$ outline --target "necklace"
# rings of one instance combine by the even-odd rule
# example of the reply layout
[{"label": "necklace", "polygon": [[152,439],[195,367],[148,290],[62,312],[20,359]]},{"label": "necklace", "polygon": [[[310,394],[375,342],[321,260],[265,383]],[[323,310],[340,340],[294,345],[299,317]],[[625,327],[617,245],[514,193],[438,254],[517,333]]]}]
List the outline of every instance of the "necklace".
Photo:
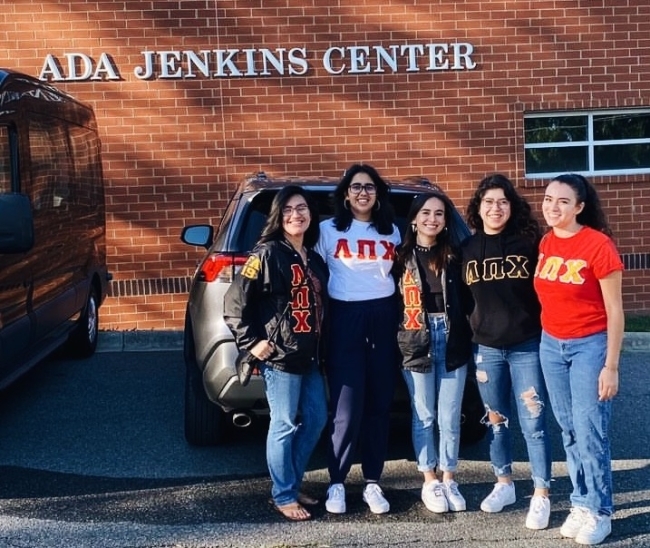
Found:
[{"label": "necklace", "polygon": [[415,247],[416,251],[424,253],[428,253],[429,252],[434,248],[436,244],[434,244],[430,246],[424,246],[416,243]]}]

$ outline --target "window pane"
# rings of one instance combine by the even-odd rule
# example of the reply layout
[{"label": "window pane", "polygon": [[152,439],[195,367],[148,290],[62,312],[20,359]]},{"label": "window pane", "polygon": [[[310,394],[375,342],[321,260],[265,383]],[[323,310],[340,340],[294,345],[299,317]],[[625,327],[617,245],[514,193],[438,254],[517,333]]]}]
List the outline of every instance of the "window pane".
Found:
[{"label": "window pane", "polygon": [[623,114],[601,115],[593,117],[594,133],[594,140],[635,139],[639,139],[643,138],[650,139],[650,113],[627,113]]},{"label": "window pane", "polygon": [[630,169],[637,169],[650,168],[650,144],[620,145],[598,146],[594,146],[594,157],[595,169],[599,171]]},{"label": "window pane", "polygon": [[559,116],[553,117],[525,118],[524,122],[525,126],[525,144],[585,141],[588,135],[587,128],[588,116]]},{"label": "window pane", "polygon": [[68,152],[68,142],[65,127],[62,122],[53,123],[54,118],[42,118],[36,116],[29,120],[29,143],[31,160],[32,178],[31,199],[35,210],[51,210],[62,207],[70,194],[71,171],[70,156]]},{"label": "window pane", "polygon": [[526,162],[525,171],[530,174],[534,173],[586,171],[588,168],[588,147],[582,147],[540,148],[534,149],[526,149]]},{"label": "window pane", "polygon": [[70,125],[68,129],[75,167],[75,183],[71,190],[70,203],[87,207],[93,207],[102,201],[102,175],[100,167],[99,154],[100,144],[96,134],[86,127]]}]

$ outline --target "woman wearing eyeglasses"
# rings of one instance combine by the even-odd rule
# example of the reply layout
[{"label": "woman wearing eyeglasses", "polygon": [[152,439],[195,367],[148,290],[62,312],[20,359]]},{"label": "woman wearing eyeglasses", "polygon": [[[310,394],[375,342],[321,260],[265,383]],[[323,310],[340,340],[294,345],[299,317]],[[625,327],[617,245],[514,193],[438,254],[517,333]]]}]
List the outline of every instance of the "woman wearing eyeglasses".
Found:
[{"label": "woman wearing eyeglasses", "polygon": [[393,212],[388,200],[388,185],[372,166],[356,163],[346,171],[334,193],[334,218],[321,222],[319,239],[316,249],[326,261],[330,274],[328,289],[330,297],[330,334],[326,367],[331,409],[330,444],[328,463],[330,482],[327,494],[326,508],[329,513],[346,513],[345,481],[352,465],[356,449],[360,447],[362,471],[366,482],[362,498],[374,514],[389,512],[390,506],[378,484],[382,473],[388,444],[389,416],[397,374],[397,333],[398,313],[395,282],[391,274],[396,247],[400,242],[399,231],[393,223]]},{"label": "woman wearing eyeglasses", "polygon": [[307,506],[319,502],[299,491],[309,459],[327,421],[327,407],[324,381],[319,362],[323,320],[326,303],[327,270],[322,258],[312,249],[318,238],[318,212],[307,192],[301,187],[292,185],[283,188],[274,197],[266,224],[258,243],[226,292],[224,303],[224,317],[240,349],[246,349],[261,362],[260,367],[270,411],[270,421],[266,446],[266,459],[272,482],[271,506],[289,521],[303,521],[312,518]]},{"label": "woman wearing eyeglasses", "polygon": [[512,480],[513,453],[511,432],[513,413],[511,404],[513,393],[520,427],[526,443],[533,481],[533,491],[525,524],[527,528],[536,530],[548,527],[550,512],[551,452],[546,426],[547,393],[540,363],[539,348],[541,331],[540,306],[533,285],[540,229],[528,203],[517,192],[511,181],[503,175],[495,174],[482,179],[467,207],[467,223],[476,233],[462,245],[463,279],[473,295],[475,306],[470,318],[475,346],[474,357],[479,388],[486,410],[485,422],[491,427],[490,459],[497,480],[491,492],[480,504],[481,510],[488,513],[501,512],[503,508],[516,502],[515,484]]}]

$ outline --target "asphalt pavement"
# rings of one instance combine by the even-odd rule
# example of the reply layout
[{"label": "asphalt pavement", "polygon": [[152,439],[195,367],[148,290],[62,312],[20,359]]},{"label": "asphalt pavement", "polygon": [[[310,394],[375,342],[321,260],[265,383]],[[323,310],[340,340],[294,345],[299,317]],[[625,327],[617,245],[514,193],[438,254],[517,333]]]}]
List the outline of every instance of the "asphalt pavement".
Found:
[{"label": "asphalt pavement", "polygon": [[[114,331],[100,331],[100,335],[97,352],[142,351],[182,350],[183,344],[183,332],[178,330],[148,330]],[[630,352],[650,352],[650,333],[631,333],[624,333],[624,350]]]},{"label": "asphalt pavement", "polygon": [[[101,332],[99,353],[89,359],[76,361],[54,356],[0,395],[0,547],[147,548],[239,547],[244,548],[423,547],[558,547],[578,545],[561,537],[558,530],[568,511],[569,485],[558,431],[552,418],[549,425],[554,451],[551,525],[544,531],[529,531],[523,526],[531,489],[524,443],[516,432],[514,474],[518,495],[516,503],[497,515],[479,511],[480,500],[491,490],[494,479],[489,468],[487,440],[462,449],[458,478],[468,503],[468,512],[437,515],[425,510],[419,498],[421,479],[413,462],[409,424],[403,419],[396,419],[391,434],[391,448],[381,485],[391,503],[391,513],[381,516],[371,515],[361,500],[361,476],[356,465],[348,483],[348,513],[341,516],[328,515],[322,506],[314,508],[315,521],[297,524],[285,522],[266,505],[270,485],[264,459],[265,424],[257,424],[248,429],[231,431],[228,441],[219,447],[201,448],[187,446],[183,437],[183,387],[182,336],[176,332],[170,334],[126,332],[112,335]],[[611,537],[602,545],[610,547],[650,547],[650,429],[647,420],[650,403],[650,343],[627,336],[621,366],[622,391],[615,401],[612,434],[616,513]],[[309,493],[322,497],[326,489],[325,443],[318,445],[303,485]]]}]

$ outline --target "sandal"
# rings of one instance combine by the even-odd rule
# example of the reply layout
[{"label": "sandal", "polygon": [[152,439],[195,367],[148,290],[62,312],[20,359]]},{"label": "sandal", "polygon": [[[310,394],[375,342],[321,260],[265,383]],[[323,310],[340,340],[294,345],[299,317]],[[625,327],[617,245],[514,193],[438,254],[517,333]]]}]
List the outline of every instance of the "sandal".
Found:
[{"label": "sandal", "polygon": [[297,498],[299,503],[306,506],[315,506],[319,504],[319,500],[305,493],[298,493],[298,497]]},{"label": "sandal", "polygon": [[269,499],[269,505],[284,518],[289,521],[295,522],[312,520],[311,514],[300,504],[296,502],[280,506],[275,503],[272,499]]}]

